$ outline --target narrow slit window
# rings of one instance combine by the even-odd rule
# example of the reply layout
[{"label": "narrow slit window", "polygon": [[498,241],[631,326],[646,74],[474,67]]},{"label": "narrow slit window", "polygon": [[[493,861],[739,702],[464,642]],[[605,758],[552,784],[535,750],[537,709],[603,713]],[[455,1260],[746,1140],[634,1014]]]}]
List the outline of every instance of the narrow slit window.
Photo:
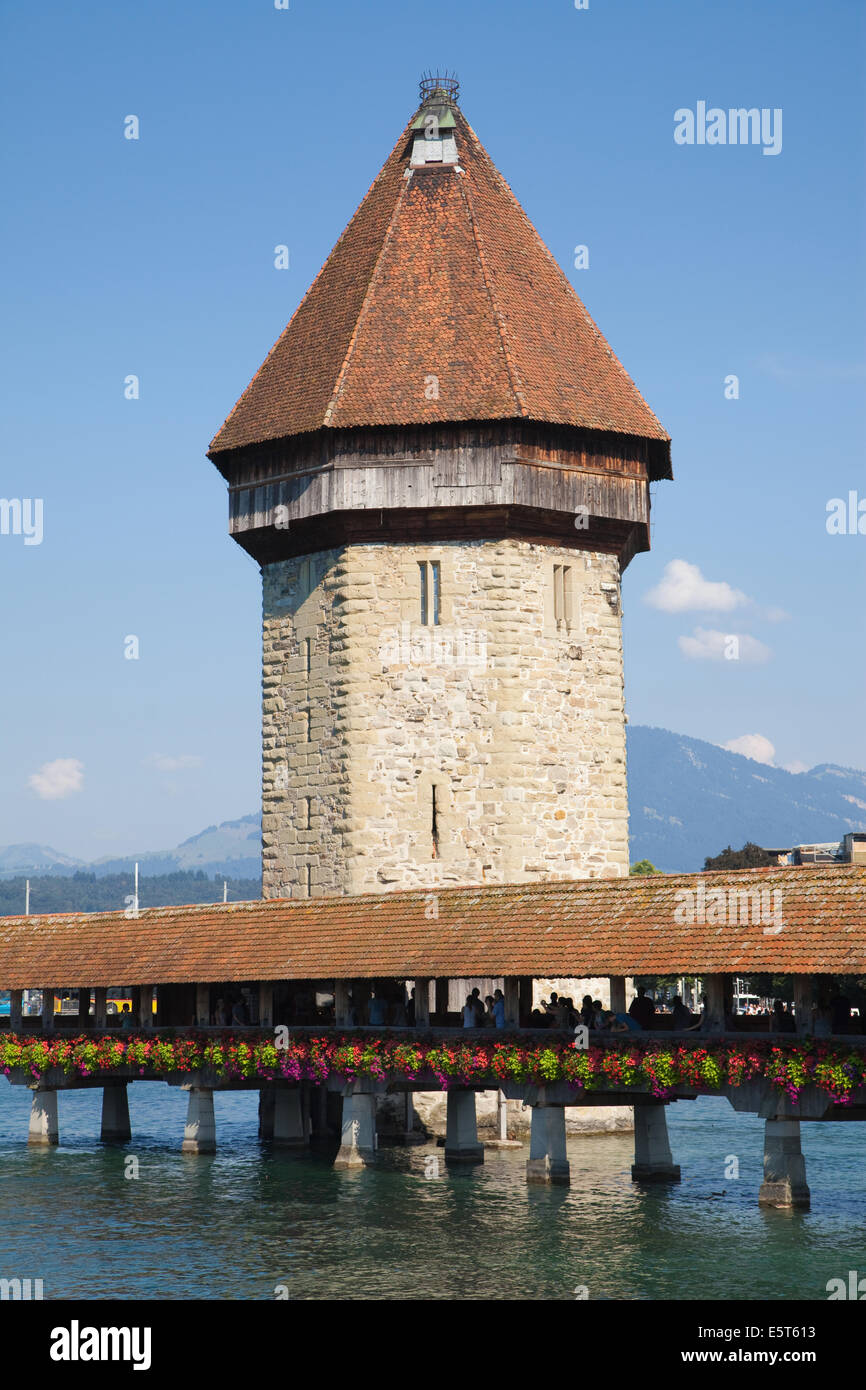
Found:
[{"label": "narrow slit window", "polygon": [[554,619],[557,625],[571,626],[572,616],[571,583],[571,565],[555,564],[553,568],[554,594]]},{"label": "narrow slit window", "polygon": [[311,742],[311,709],[307,707],[306,714],[306,742]]},{"label": "narrow slit window", "polygon": [[566,626],[570,628],[572,623],[572,574],[570,565],[562,565],[562,589],[563,611],[563,620]]},{"label": "narrow slit window", "polygon": [[433,850],[433,857],[437,858],[439,854],[439,812],[437,800],[437,788],[434,784],[431,789],[431,826]]},{"label": "narrow slit window", "polygon": [[311,829],[311,800],[310,796],[305,798],[306,824],[305,828],[308,830]]},{"label": "narrow slit window", "polygon": [[312,639],[309,636],[305,638],[305,671],[308,676],[311,672]]},{"label": "narrow slit window", "polygon": [[307,863],[306,868],[306,893],[308,898],[312,896],[312,867],[310,863]]},{"label": "narrow slit window", "polygon": [[428,606],[428,587],[427,562],[419,562],[420,580],[420,620],[422,625],[426,625],[428,620],[427,616]]},{"label": "narrow slit window", "polygon": [[420,580],[420,617],[422,625],[440,625],[440,563],[423,561],[419,564]]}]

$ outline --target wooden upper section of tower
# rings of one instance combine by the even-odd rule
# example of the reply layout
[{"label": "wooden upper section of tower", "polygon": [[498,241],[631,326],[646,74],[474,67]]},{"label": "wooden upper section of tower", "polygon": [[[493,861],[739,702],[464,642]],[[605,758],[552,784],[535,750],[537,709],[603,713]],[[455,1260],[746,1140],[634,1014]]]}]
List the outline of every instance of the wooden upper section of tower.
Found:
[{"label": "wooden upper section of tower", "polygon": [[[458,107],[453,83],[433,81],[372,186],[278,341],[213,440],[208,454],[233,487],[232,531],[260,559],[351,538],[355,532],[342,513],[370,510],[453,514],[429,518],[436,534],[467,534],[465,508],[511,508],[499,528],[527,533],[519,509],[557,514],[588,506],[591,514],[613,520],[623,507],[603,494],[619,473],[643,482],[671,476],[669,437],[610,348]],[[553,478],[504,478],[503,470],[519,465],[578,472],[599,480],[600,488],[565,487],[560,498]],[[425,482],[371,477],[380,459],[388,466],[425,462],[434,474]],[[356,476],[348,490],[310,486],[316,471],[345,467]],[[647,540],[626,526],[607,539],[620,550],[646,549]],[[289,510],[278,544],[261,531],[271,525],[264,513],[281,504]],[[307,507],[298,509],[290,479],[303,474]],[[385,532],[402,531],[394,516],[382,521]],[[537,529],[546,536],[552,521],[537,517]],[[640,524],[642,517],[622,515],[620,521]]]}]

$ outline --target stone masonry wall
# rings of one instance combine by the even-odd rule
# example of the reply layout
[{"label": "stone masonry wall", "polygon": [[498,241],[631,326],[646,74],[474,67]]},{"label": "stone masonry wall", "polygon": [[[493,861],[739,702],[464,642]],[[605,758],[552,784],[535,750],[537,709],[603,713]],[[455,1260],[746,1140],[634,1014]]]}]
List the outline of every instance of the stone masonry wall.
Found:
[{"label": "stone masonry wall", "polygon": [[[620,608],[608,597],[619,593],[619,565],[612,555],[510,540],[434,544],[357,544],[272,564],[263,568],[263,880],[265,897],[382,891],[389,888],[627,875],[628,867],[624,708]],[[440,626],[420,623],[420,563],[440,565]],[[556,565],[569,567],[564,583],[553,575]],[[434,788],[439,842],[432,833]],[[560,584],[558,621],[554,594]]]}]

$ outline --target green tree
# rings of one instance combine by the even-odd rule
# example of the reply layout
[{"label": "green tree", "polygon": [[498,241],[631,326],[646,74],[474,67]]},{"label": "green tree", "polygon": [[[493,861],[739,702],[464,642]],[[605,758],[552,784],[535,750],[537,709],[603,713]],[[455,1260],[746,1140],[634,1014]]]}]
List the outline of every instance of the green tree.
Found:
[{"label": "green tree", "polygon": [[768,852],[752,842],[748,842],[739,850],[733,850],[730,845],[715,857],[706,857],[704,867],[704,871],[742,869],[768,867],[774,864],[774,858]]},{"label": "green tree", "polygon": [[630,875],[635,876],[639,876],[660,874],[663,872],[658,869],[647,859],[642,859],[630,867]]}]

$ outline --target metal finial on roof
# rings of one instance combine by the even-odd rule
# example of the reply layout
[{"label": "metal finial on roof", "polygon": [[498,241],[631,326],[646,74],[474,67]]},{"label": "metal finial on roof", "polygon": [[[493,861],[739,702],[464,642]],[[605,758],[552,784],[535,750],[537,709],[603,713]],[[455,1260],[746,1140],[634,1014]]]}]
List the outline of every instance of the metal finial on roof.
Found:
[{"label": "metal finial on roof", "polygon": [[459,83],[456,73],[440,73],[424,72],[420,81],[420,95],[423,102],[444,100],[456,102],[459,94]]}]

